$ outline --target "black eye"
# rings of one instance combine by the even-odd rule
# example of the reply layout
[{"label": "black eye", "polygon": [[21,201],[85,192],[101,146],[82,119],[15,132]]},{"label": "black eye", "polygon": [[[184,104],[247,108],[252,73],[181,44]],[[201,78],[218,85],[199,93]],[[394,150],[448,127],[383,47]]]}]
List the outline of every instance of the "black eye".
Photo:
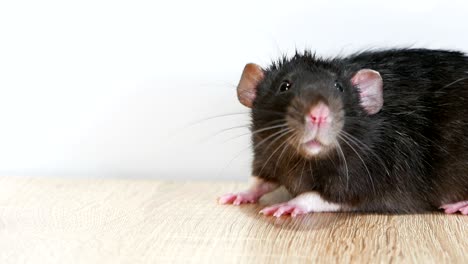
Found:
[{"label": "black eye", "polygon": [[280,84],[279,91],[280,92],[285,92],[291,89],[292,84],[287,80],[285,80]]},{"label": "black eye", "polygon": [[343,92],[344,90],[341,84],[337,82],[336,81],[334,85],[335,87],[338,91]]}]

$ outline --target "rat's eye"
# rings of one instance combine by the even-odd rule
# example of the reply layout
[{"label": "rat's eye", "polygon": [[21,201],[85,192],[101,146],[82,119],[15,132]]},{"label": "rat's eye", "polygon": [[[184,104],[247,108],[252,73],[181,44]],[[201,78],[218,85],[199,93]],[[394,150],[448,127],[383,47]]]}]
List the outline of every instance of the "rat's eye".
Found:
[{"label": "rat's eye", "polygon": [[344,89],[340,83],[336,82],[335,83],[334,85],[335,87],[338,91],[343,92],[344,90]]},{"label": "rat's eye", "polygon": [[292,84],[289,82],[291,81],[285,80],[280,84],[279,88],[279,92],[285,92],[291,89]]}]

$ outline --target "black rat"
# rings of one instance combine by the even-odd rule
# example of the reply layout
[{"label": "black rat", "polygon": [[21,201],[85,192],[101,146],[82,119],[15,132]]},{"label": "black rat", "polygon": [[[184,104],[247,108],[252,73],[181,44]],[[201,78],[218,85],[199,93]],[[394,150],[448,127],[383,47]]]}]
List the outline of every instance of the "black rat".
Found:
[{"label": "black rat", "polygon": [[256,203],[261,196],[283,185],[295,198],[287,202],[266,207],[260,213],[277,216],[305,214],[309,212],[352,211],[396,213],[412,213],[443,209],[447,213],[459,212],[468,216],[468,57],[463,52],[425,49],[390,49],[362,52],[345,57],[321,58],[307,51],[289,58],[284,57],[264,69],[255,64],[246,64],[237,89],[239,101],[251,109],[251,125],[254,156],[252,173],[254,181],[247,191],[220,196],[219,202],[223,204]]}]

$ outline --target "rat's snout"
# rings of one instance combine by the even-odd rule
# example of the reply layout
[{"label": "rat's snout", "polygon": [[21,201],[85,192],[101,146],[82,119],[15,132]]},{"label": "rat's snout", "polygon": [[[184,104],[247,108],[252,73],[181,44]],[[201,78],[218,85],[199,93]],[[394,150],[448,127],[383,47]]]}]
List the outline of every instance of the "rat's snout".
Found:
[{"label": "rat's snout", "polygon": [[334,138],[332,131],[333,130],[332,117],[333,116],[330,108],[328,104],[321,100],[319,100],[310,107],[309,111],[305,113],[305,124],[303,132],[302,143],[303,150],[309,155],[316,155],[322,152],[324,147],[329,145],[333,142]]},{"label": "rat's snout", "polygon": [[320,102],[313,106],[306,117],[306,120],[310,123],[314,125],[318,125],[319,126],[326,123],[330,123],[331,121],[330,109],[327,104],[324,104],[326,103],[320,101]]},{"label": "rat's snout", "polygon": [[307,83],[304,87],[300,96],[294,98],[288,111],[289,126],[294,129],[297,134],[297,141],[293,141],[292,145],[297,147],[300,153],[306,157],[321,155],[335,149],[339,134],[343,126],[343,118],[344,112],[342,104],[341,97],[329,91],[329,87],[320,84],[314,85]]}]

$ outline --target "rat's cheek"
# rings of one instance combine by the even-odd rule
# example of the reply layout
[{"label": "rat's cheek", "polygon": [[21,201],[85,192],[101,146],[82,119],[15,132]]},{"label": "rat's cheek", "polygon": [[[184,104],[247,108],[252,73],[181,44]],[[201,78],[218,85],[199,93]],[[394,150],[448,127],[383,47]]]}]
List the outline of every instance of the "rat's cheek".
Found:
[{"label": "rat's cheek", "polygon": [[344,124],[342,117],[341,116],[335,118],[333,124],[332,122],[328,128],[327,126],[327,130],[322,131],[321,136],[325,145],[332,146],[336,144],[341,136],[339,135],[341,134],[343,130]]}]

